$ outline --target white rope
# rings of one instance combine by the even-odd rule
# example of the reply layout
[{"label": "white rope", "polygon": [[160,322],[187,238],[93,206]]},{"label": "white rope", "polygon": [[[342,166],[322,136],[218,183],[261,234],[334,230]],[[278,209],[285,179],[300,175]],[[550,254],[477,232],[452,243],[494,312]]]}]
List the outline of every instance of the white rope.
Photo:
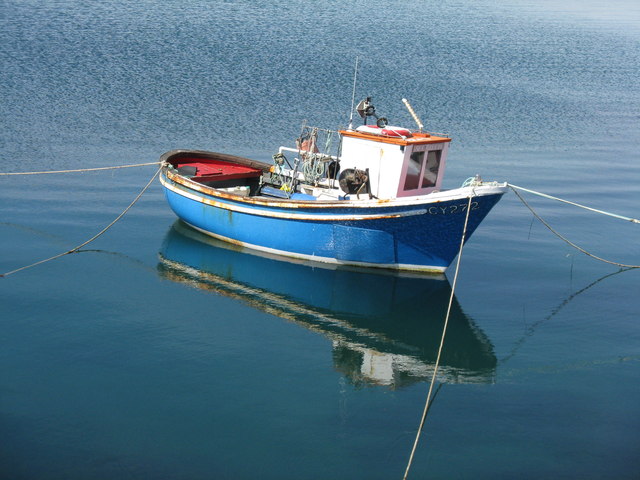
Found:
[{"label": "white rope", "polygon": [[426,417],[431,404],[431,397],[440,362],[441,354],[443,349],[446,332],[453,302],[464,244],[467,228],[472,199],[473,196],[469,196],[469,200],[466,213],[465,221],[460,244],[454,277],[453,279],[450,297],[444,324],[441,339],[435,364],[429,389],[420,423],[409,459],[403,479],[406,480],[408,476],[423,427],[426,420]]},{"label": "white rope", "polygon": [[546,194],[514,185],[512,184],[508,184],[514,191],[517,189],[540,196],[546,198],[551,199],[565,203],[585,209],[591,211],[609,216],[620,219],[640,224],[640,220],[611,213],[593,208]]},{"label": "white rope", "polygon": [[156,165],[160,162],[149,162],[145,163],[124,165],[92,168],[76,169],[67,170],[47,171],[19,172],[6,172],[4,173],[0,172],[0,176],[28,175],[49,174],[75,173],[79,172],[83,172],[96,171],[117,169],[126,168],[138,167],[152,165]]},{"label": "white rope", "polygon": [[13,270],[0,275],[0,277],[6,277],[13,274],[59,258],[68,254],[74,253],[95,240],[103,234],[125,215],[128,211],[141,197],[150,186],[162,169],[160,167],[147,184],[130,204],[108,225],[95,235],[88,240],[70,250],[64,252],[28,265]]},{"label": "white rope", "polygon": [[551,227],[545,220],[540,217],[528,203],[524,199],[512,185],[509,185],[517,196],[523,203],[540,222],[555,235],[569,245],[590,257],[605,263],[625,268],[640,268],[640,265],[630,265],[604,259],[591,253],[569,240]]}]

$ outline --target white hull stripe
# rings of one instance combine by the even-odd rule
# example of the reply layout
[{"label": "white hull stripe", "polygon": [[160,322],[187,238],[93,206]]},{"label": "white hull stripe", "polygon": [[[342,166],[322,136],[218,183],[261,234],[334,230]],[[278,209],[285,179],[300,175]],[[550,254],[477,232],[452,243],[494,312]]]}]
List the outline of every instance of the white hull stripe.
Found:
[{"label": "white hull stripe", "polygon": [[329,214],[325,215],[321,214],[290,213],[286,212],[265,210],[220,202],[181,189],[161,178],[160,180],[163,186],[168,189],[177,194],[195,201],[226,210],[259,216],[276,218],[300,220],[333,221],[364,220],[371,220],[387,218],[399,218],[426,214],[427,210],[423,208],[404,212],[400,212],[381,214]]},{"label": "white hull stripe", "polygon": [[[409,211],[384,213],[362,214],[337,214],[293,213],[282,211],[275,211],[250,207],[217,201],[191,192],[185,187],[181,188],[177,187],[172,182],[160,177],[160,181],[163,186],[169,190],[179,195],[197,202],[201,203],[225,210],[230,211],[265,217],[298,220],[333,221],[350,221],[383,219],[407,217],[428,214],[427,208],[417,208]],[[450,201],[469,198],[466,196],[460,196],[459,198],[451,197],[444,199],[435,199],[428,204],[437,204],[446,201]],[[341,208],[356,208],[361,207],[350,204],[346,204]],[[503,193],[501,190],[489,192],[488,194]],[[370,205],[366,207],[376,209],[375,205]],[[416,207],[423,206],[426,204],[416,205]]]}]

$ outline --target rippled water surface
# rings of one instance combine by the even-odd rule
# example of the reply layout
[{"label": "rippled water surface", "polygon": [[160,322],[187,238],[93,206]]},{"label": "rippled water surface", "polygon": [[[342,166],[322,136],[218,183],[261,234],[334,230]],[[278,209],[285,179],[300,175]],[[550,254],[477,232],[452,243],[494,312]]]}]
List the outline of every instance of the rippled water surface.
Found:
[{"label": "rippled water surface", "polygon": [[[355,57],[360,59],[356,97],[372,96],[378,110],[396,124],[413,125],[400,99],[408,97],[428,129],[453,135],[445,186],[454,187],[476,173],[637,219],[640,202],[640,8],[636,2],[474,2],[466,0],[435,2],[182,1],[94,2],[10,0],[0,3],[1,172],[56,170],[152,162],[168,149],[181,148],[216,150],[268,160],[280,145],[291,145],[303,122],[335,129],[348,124]],[[0,479],[215,478],[403,478],[426,395],[455,272],[439,277],[405,277],[330,269],[255,255],[208,240],[176,222],[156,181],[120,222],[80,252],[0,279]],[[640,270],[627,270],[592,259],[556,238],[509,192],[487,218],[464,250],[435,399],[411,469],[410,478],[636,478],[640,467]],[[64,252],[93,236],[123,211],[156,172],[150,167],[64,175],[0,176],[0,273]],[[527,195],[526,200],[554,228],[590,253],[618,263],[640,265],[640,226]]]}]

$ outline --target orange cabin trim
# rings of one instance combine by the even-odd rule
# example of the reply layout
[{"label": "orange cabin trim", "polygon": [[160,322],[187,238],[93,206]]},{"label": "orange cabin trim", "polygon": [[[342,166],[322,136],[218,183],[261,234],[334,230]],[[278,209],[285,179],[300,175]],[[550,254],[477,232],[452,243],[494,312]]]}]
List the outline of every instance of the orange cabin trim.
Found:
[{"label": "orange cabin trim", "polygon": [[384,143],[404,146],[429,144],[446,142],[450,142],[452,138],[433,136],[427,133],[412,133],[411,137],[404,138],[396,137],[391,137],[364,132],[353,130],[340,130],[339,132],[342,136],[356,138]]}]

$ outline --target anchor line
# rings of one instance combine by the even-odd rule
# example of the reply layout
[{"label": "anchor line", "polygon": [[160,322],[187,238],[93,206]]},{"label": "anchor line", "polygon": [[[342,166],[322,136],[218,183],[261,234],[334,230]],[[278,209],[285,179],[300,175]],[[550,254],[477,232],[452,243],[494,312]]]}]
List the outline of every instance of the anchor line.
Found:
[{"label": "anchor line", "polygon": [[451,292],[442,332],[441,339],[426,400],[419,426],[417,431],[416,436],[405,472],[403,480],[407,479],[415,454],[417,447],[426,419],[429,409],[433,402],[432,394],[438,370],[445,339],[456,287],[467,229],[472,199],[475,194],[469,196],[469,200],[462,234],[456,263],[456,267],[452,284]]},{"label": "anchor line", "polygon": [[[516,195],[522,202],[541,223],[555,235],[569,245],[588,256],[602,262],[624,268],[640,268],[640,265],[629,265],[605,259],[589,252],[568,239],[554,229],[534,210],[518,192],[516,188],[510,184],[509,185]],[[624,219],[637,222],[637,220],[619,216],[617,215],[611,215]],[[583,207],[590,210],[594,210],[601,213],[607,213],[595,210],[588,207]],[[527,191],[526,189],[522,189]]]},{"label": "anchor line", "polygon": [[640,220],[608,212],[590,207],[573,202],[536,191],[517,186],[512,184],[508,184],[515,192],[516,189],[520,190],[536,195],[546,198],[569,204],[581,208],[591,211],[609,216],[631,222],[632,223],[640,224]]},{"label": "anchor line", "polygon": [[18,172],[0,172],[0,176],[34,175],[45,174],[52,174],[73,173],[84,172],[97,171],[118,169],[125,168],[129,168],[153,165],[159,164],[159,162],[149,162],[145,163],[133,164],[90,168],[65,170],[47,171]]},{"label": "anchor line", "polygon": [[0,277],[6,277],[13,274],[45,263],[69,254],[78,252],[83,247],[94,241],[102,235],[108,230],[125,215],[142,196],[151,185],[161,171],[160,167],[145,186],[128,206],[110,223],[95,235],[81,244],[67,251],[22,267],[13,270],[0,275]]}]

